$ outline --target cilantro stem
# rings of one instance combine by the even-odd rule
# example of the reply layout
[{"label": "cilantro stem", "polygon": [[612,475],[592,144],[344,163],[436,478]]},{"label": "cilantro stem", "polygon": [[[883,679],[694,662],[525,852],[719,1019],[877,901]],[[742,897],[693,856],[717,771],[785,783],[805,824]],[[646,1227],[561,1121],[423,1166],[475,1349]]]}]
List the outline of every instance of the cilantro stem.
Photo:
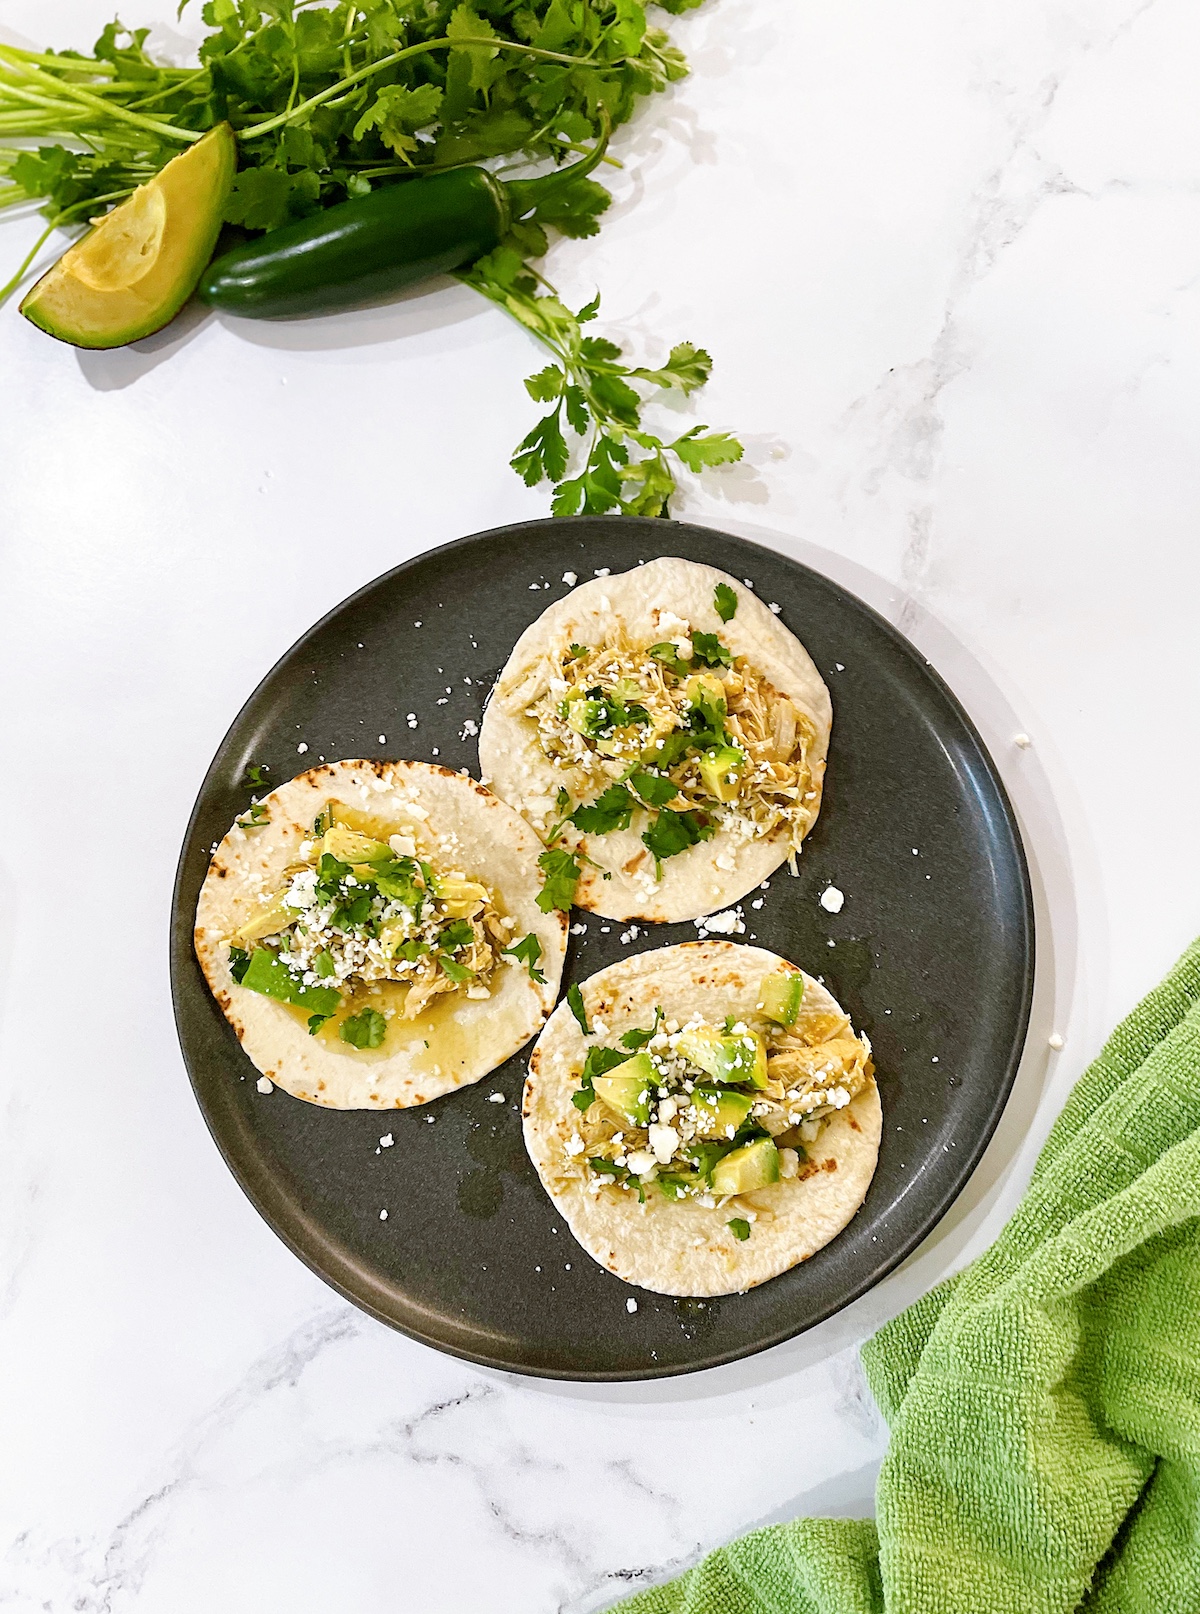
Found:
[{"label": "cilantro stem", "polygon": [[[12,47],[0,46],[0,61],[9,65],[12,71],[31,83],[48,86],[57,92],[59,105],[65,99],[141,129],[192,144],[202,137],[202,132],[178,129],[175,125],[142,116],[79,86],[68,83],[23,62]],[[29,92],[22,92],[14,85],[5,84],[5,90],[19,99],[31,99],[36,104],[51,104]]]},{"label": "cilantro stem", "polygon": [[526,54],[542,60],[575,66],[590,64],[590,58],[566,55],[495,37],[461,35],[453,38],[441,37],[411,45],[366,65],[290,109],[262,122],[237,131],[239,139],[253,139],[300,119],[315,108],[342,94],[348,88],[399,62],[438,50],[463,48],[474,45]]}]

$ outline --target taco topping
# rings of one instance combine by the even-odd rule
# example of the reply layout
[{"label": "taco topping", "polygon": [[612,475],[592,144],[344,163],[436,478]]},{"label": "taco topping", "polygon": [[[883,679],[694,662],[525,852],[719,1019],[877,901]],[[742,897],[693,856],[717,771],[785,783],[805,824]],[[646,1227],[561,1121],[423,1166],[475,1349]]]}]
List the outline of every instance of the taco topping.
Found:
[{"label": "taco topping", "polygon": [[[828,1118],[851,1102],[872,1077],[871,1051],[867,1038],[855,1034],[847,1017],[823,1015],[807,1024],[798,1019],[804,979],[795,972],[776,971],[760,984],[755,1025],[729,1017],[720,1026],[696,1017],[683,1024],[656,1011],[653,1026],[626,1031],[613,1046],[598,1042],[588,1049],[572,1101],[579,1115],[564,1143],[566,1174],[583,1177],[592,1192],[631,1192],[644,1202],[650,1190],[672,1200],[691,1199],[708,1208],[811,1172],[805,1149],[815,1142]],[[745,1239],[761,1208],[746,1206],[728,1224],[734,1238]]]},{"label": "taco topping", "polygon": [[564,642],[553,646],[510,697],[510,705],[536,722],[540,749],[561,775],[566,796],[550,842],[568,833],[568,824],[584,835],[601,835],[637,822],[657,875],[663,861],[727,828],[746,841],[784,829],[794,851],[816,818],[820,791],[810,760],[819,739],[810,718],[743,656],[735,656],[717,634],[693,631],[683,619],[664,613],[659,625],[669,636],[648,645],[635,644],[619,627],[594,646]]},{"label": "taco topping", "polygon": [[[407,988],[400,1018],[412,1021],[439,995],[461,991],[469,997],[488,997],[494,971],[509,964],[528,971],[531,979],[544,979],[536,968],[542,945],[533,933],[517,941],[514,922],[500,914],[488,885],[419,854],[412,834],[391,834],[385,842],[337,820],[339,805],[331,802],[320,815],[279,887],[262,910],[230,937],[230,973],[244,987],[309,1010],[309,1029],[314,1033],[358,992],[388,981]],[[386,1033],[386,1017],[370,1005],[341,1021],[339,1037],[354,1048],[378,1048]]]}]

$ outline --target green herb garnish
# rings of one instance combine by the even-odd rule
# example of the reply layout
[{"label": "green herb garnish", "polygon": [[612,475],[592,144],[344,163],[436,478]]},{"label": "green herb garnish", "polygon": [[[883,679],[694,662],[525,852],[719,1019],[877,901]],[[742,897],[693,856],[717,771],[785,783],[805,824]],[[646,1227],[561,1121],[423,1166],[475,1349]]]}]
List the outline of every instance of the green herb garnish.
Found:
[{"label": "green herb garnish", "polygon": [[626,1062],[628,1055],[619,1050],[596,1045],[587,1051],[581,1080],[586,1084],[590,1084],[596,1076],[600,1076]]},{"label": "green herb garnish", "polygon": [[261,826],[269,822],[269,815],[263,803],[253,802],[246,814],[235,821],[237,826],[246,829]]},{"label": "green herb garnish", "polygon": [[366,1008],[359,1013],[346,1019],[339,1028],[339,1037],[345,1042],[359,1049],[374,1049],[382,1044],[386,1035],[387,1023],[383,1015],[373,1008]]},{"label": "green herb garnish", "polygon": [[566,1000],[569,1008],[585,1037],[592,1034],[587,1020],[586,1011],[581,990],[578,984],[573,983],[567,989]]},{"label": "green herb garnish", "polygon": [[232,944],[229,950],[229,967],[231,976],[236,983],[241,984],[250,962],[250,955],[248,951]]},{"label": "green herb garnish", "polygon": [[635,1028],[623,1034],[619,1040],[624,1048],[633,1052],[640,1050],[656,1035],[659,1026],[664,1016],[664,1012],[661,1006],[656,1006],[654,1024],[648,1029]]},{"label": "green herb garnish", "polygon": [[475,978],[475,972],[444,955],[439,955],[438,962],[440,967],[449,979],[456,984],[462,984]]},{"label": "green herb garnish", "polygon": [[621,784],[613,784],[591,805],[577,807],[570,817],[570,821],[583,833],[594,834],[603,834],[628,827],[633,813],[638,804],[627,788]]},{"label": "green herb garnish", "polygon": [[437,938],[438,951],[454,953],[471,944],[475,939],[475,930],[467,919],[456,919],[441,929]]},{"label": "green herb garnish", "polygon": [[718,583],[714,590],[714,609],[722,621],[728,623],[736,613],[738,605],[738,598],[736,592],[726,584]]},{"label": "green herb garnish", "polygon": [[253,790],[269,789],[269,781],[267,777],[270,771],[269,766],[256,764],[248,764],[245,770],[243,781],[244,787]]},{"label": "green herb garnish", "polygon": [[749,1222],[742,1218],[734,1218],[728,1221],[727,1225],[735,1238],[740,1241],[746,1241],[750,1236],[751,1228]]},{"label": "green herb garnish", "polygon": [[679,812],[663,810],[640,838],[657,861],[660,862],[710,838],[714,832],[714,825],[695,811]]},{"label": "green herb garnish", "polygon": [[308,1032],[310,1036],[315,1035],[332,1018],[332,1014],[320,1013],[315,1013],[309,1016],[307,1023]]},{"label": "green herb garnish", "polygon": [[569,648],[569,657],[572,659],[579,659],[587,655],[591,647],[576,643],[572,643]]},{"label": "green herb garnish", "polygon": [[328,951],[323,951],[316,955],[313,961],[313,967],[316,974],[322,978],[330,978],[336,974],[336,966],[333,957]]},{"label": "green herb garnish", "polygon": [[649,806],[656,807],[664,806],[678,795],[678,786],[670,779],[657,773],[638,771],[631,775],[629,782],[642,801]]},{"label": "green herb garnish", "polygon": [[546,977],[536,966],[542,954],[542,945],[537,935],[531,932],[513,946],[501,950],[503,955],[513,957],[527,966],[530,978],[538,984],[546,984]]},{"label": "green herb garnish", "polygon": [[380,864],[375,867],[373,878],[380,895],[400,903],[411,911],[415,920],[420,918],[430,882],[424,875],[416,859],[409,857],[399,857]]},{"label": "green herb garnish", "polygon": [[685,678],[691,670],[691,663],[680,658],[678,646],[674,642],[664,641],[651,646],[647,653],[679,678]]},{"label": "green herb garnish", "polygon": [[548,850],[539,856],[538,865],[543,872],[544,880],[542,889],[536,900],[541,911],[548,913],[556,909],[569,910],[574,902],[577,887],[582,871],[580,864],[575,854],[569,850],[556,848]]},{"label": "green herb garnish", "polygon": [[708,667],[727,666],[732,664],[732,654],[727,647],[722,644],[717,635],[696,631],[692,634],[693,656],[693,665],[703,665]]}]

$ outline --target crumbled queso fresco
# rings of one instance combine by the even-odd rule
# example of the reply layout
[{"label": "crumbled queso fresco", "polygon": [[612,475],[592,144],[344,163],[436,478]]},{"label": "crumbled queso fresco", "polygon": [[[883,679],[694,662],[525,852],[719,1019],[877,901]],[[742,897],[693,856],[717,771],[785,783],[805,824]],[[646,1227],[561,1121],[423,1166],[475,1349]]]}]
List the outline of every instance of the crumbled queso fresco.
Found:
[{"label": "crumbled queso fresco", "polygon": [[[593,1019],[595,1042],[589,1048],[573,1101],[574,1114],[563,1137],[562,1170],[567,1177],[581,1178],[591,1193],[635,1194],[643,1203],[650,1191],[710,1208],[808,1173],[806,1149],[816,1141],[829,1117],[850,1103],[871,1079],[870,1042],[854,1033],[846,1016],[815,1011],[791,1027],[755,1016],[754,1025],[728,1017],[721,1026],[695,1017],[682,1024],[658,1011],[651,1027],[626,1029],[619,1037]],[[792,977],[767,978],[790,988]],[[769,1208],[757,1202],[750,1207],[759,1216]]]}]

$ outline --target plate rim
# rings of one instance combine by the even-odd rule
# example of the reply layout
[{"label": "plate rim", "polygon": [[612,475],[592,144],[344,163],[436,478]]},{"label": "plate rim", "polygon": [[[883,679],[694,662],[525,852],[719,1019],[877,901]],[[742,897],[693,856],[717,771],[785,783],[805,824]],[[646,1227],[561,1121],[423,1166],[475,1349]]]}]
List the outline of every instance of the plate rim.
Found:
[{"label": "plate rim", "polygon": [[[720,1367],[762,1354],[806,1333],[853,1304],[898,1267],[930,1236],[968,1185],[993,1138],[1011,1096],[1026,1045],[1036,982],[1036,915],[1028,857],[1016,812],[994,759],[969,713],[930,659],[888,619],[846,585],[808,563],[757,541],[704,523],[612,514],[568,517],[538,517],[476,532],[421,551],[374,577],[332,606],[277,657],[239,706],[203,773],[184,832],[172,887],[169,922],[170,990],[176,1035],[192,1092],[208,1132],[236,1183],[276,1237],[318,1277],[351,1304],[393,1330],[442,1353],[496,1371],[561,1382],[628,1383],[679,1377]],[[236,1153],[206,1101],[183,1023],[183,971],[193,959],[194,913],[183,903],[185,870],[208,788],[245,716],[283,667],[353,603],[430,559],[530,529],[567,528],[576,521],[609,526],[626,533],[639,527],[658,540],[671,530],[698,531],[797,568],[850,600],[934,686],[956,716],[973,745],[995,795],[1016,861],[1023,952],[1019,997],[1009,1055],[992,1104],[969,1150],[959,1154],[956,1174],[917,1226],[843,1293],[793,1327],[786,1327],[752,1344],[719,1351],[693,1362],[632,1368],[571,1370],[523,1363],[459,1347],[398,1319],[325,1268],[293,1232],[314,1219],[264,1175],[265,1189]]]}]

